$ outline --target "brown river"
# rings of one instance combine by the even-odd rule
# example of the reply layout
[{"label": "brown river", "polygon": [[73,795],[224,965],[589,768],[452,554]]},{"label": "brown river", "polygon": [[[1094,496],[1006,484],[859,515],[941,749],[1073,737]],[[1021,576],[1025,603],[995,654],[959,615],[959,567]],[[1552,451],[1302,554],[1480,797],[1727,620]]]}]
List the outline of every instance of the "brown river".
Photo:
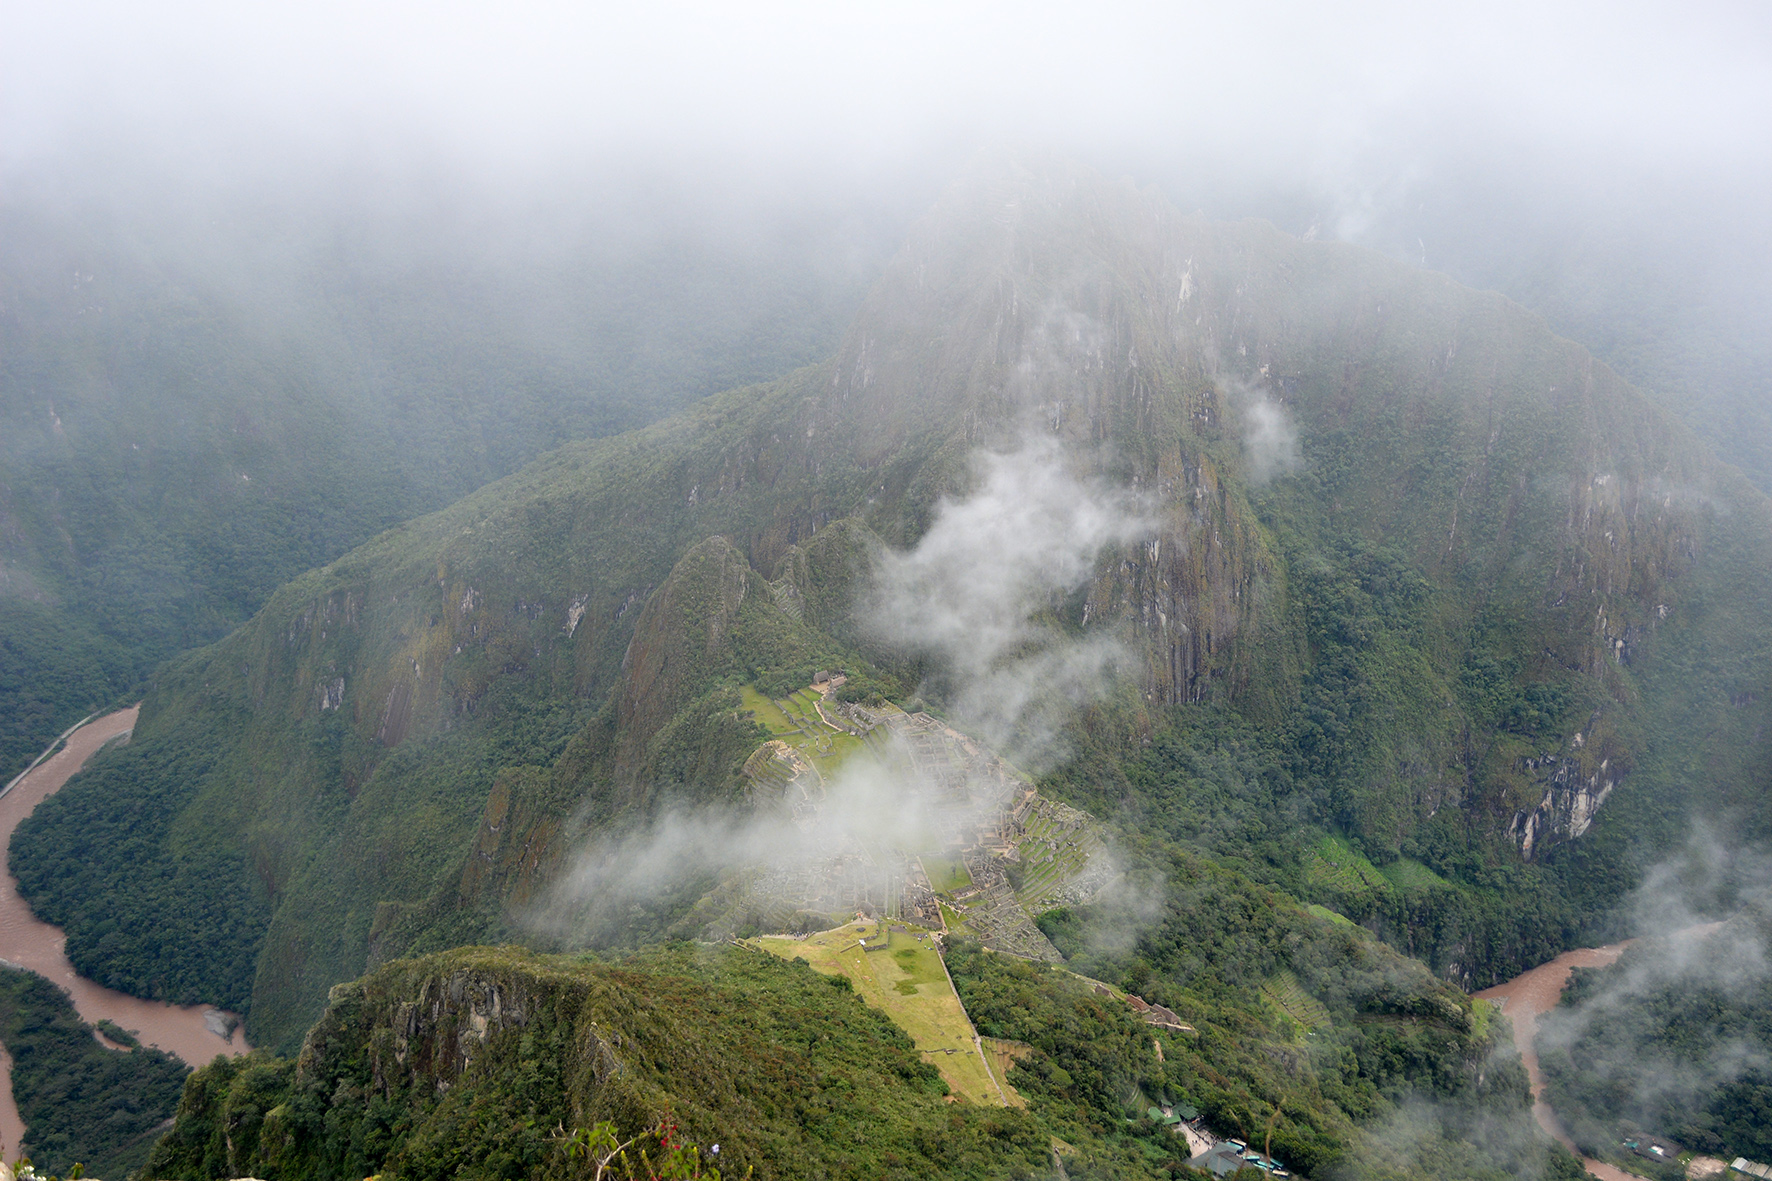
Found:
[{"label": "brown river", "polygon": [[[1535,1118],[1542,1128],[1573,1151],[1574,1143],[1544,1097],[1545,1083],[1534,1046],[1538,1017],[1555,1007],[1575,967],[1603,967],[1616,961],[1632,940],[1604,947],[1572,950],[1507,982],[1476,993],[1477,997],[1496,1003],[1512,1021],[1515,1040],[1530,1079]],[[1584,1157],[1586,1170],[1603,1181],[1626,1181],[1637,1176],[1606,1163]]]},{"label": "brown river", "polygon": [[[37,972],[68,991],[81,1018],[90,1024],[106,1018],[135,1033],[144,1044],[155,1046],[194,1066],[206,1064],[218,1054],[237,1055],[249,1050],[242,1032],[235,1031],[230,1041],[224,1034],[235,1022],[234,1015],[201,1005],[182,1007],[139,999],[105,988],[78,976],[65,954],[63,931],[38,920],[18,893],[16,879],[0,865],[0,960]],[[4,861],[14,829],[43,799],[57,791],[105,742],[131,733],[138,711],[133,707],[88,722],[67,737],[66,748],[35,766],[0,797],[0,864]],[[11,1092],[10,1059],[0,1052],[0,1150],[8,1160],[16,1156],[25,1131]]]},{"label": "brown river", "polygon": [[[1538,1018],[1556,1006],[1576,967],[1602,967],[1612,964],[1635,939],[1611,945],[1570,951],[1507,982],[1476,993],[1477,997],[1497,1003],[1512,1022],[1515,1040],[1529,1076],[1534,1103],[1534,1114],[1541,1128],[1574,1151],[1574,1143],[1544,1097],[1545,1084],[1534,1045]],[[1586,1170],[1603,1181],[1628,1181],[1639,1176],[1603,1162],[1584,1157]],[[1675,939],[1701,936],[1715,930],[1721,923],[1708,923],[1676,932]]]}]

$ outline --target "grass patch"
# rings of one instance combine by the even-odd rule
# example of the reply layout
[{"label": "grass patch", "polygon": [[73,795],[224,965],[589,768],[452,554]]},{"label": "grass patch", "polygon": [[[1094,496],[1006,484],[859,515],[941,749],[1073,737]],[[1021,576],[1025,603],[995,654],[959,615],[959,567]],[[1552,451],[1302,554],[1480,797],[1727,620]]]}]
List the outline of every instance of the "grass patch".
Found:
[{"label": "grass patch", "polygon": [[798,728],[775,702],[761,693],[752,686],[747,685],[740,689],[742,708],[755,714],[755,719],[775,736],[782,737],[796,733]]},{"label": "grass patch", "polygon": [[1359,898],[1374,892],[1387,892],[1391,887],[1390,882],[1367,858],[1342,839],[1331,835],[1322,838],[1306,866],[1307,877],[1312,887],[1345,898]]},{"label": "grass patch", "polygon": [[968,932],[969,925],[965,916],[946,903],[938,901],[938,905],[947,931],[954,934],[963,934]]},{"label": "grass patch", "polygon": [[1480,1042],[1487,1038],[1491,1020],[1498,1009],[1494,1003],[1480,998],[1472,998],[1473,1041]]},{"label": "grass patch", "polygon": [[1426,894],[1438,888],[1450,888],[1451,883],[1420,862],[1407,858],[1401,858],[1395,862],[1382,868],[1379,872],[1397,889],[1406,894]]},{"label": "grass patch", "polygon": [[1322,905],[1313,903],[1305,907],[1309,912],[1318,918],[1349,927],[1357,927],[1358,925],[1348,918]]},{"label": "grass patch", "polygon": [[999,1093],[1000,1078],[994,1077],[975,1041],[976,1033],[949,981],[932,937],[892,930],[886,952],[864,952],[860,939],[877,940],[879,924],[855,922],[799,940],[774,936],[758,937],[752,944],[783,958],[800,957],[822,974],[847,976],[862,999],[885,1013],[913,1039],[925,1060],[936,1066],[957,1097],[983,1105],[1002,1106],[1007,1086]]},{"label": "grass patch", "polygon": [[961,858],[935,855],[925,855],[920,859],[933,891],[938,894],[949,893],[971,886],[972,880]]}]

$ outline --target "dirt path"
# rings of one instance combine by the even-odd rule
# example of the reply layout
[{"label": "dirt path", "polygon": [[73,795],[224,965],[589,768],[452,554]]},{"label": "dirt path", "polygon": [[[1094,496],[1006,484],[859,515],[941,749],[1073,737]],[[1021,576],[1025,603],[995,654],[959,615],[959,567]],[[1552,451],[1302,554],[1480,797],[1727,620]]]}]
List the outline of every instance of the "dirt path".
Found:
[{"label": "dirt path", "polygon": [[[229,1042],[218,1032],[234,1016],[202,1005],[182,1007],[139,999],[103,987],[78,976],[65,954],[65,937],[59,929],[38,920],[17,891],[17,882],[8,869],[0,869],[0,960],[39,973],[67,990],[81,1018],[90,1024],[108,1018],[125,1029],[137,1031],[143,1043],[157,1047],[194,1066],[205,1064],[219,1054],[238,1055],[250,1049],[238,1031]],[[38,764],[0,798],[0,854],[8,853],[13,830],[44,799],[55,792],[105,743],[132,731],[138,711],[133,707],[91,721],[68,736],[66,748]],[[17,1154],[25,1130],[11,1094],[10,1059],[0,1055],[0,1150],[9,1157]]]}]

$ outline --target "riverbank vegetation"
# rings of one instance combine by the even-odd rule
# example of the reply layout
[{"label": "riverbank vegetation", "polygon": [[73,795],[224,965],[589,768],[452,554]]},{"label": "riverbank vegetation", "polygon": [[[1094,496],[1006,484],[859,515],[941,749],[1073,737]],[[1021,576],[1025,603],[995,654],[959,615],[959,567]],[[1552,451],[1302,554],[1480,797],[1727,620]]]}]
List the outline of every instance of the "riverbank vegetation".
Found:
[{"label": "riverbank vegetation", "polygon": [[[236,845],[203,840],[178,841],[175,864],[152,881],[120,888],[131,864],[163,850],[191,790],[212,770],[219,752],[211,736],[200,732],[172,758],[143,758],[135,743],[98,752],[70,786],[46,798],[19,825],[9,848],[8,865],[37,916],[67,932],[69,958],[81,975],[104,986],[138,996],[183,1005],[203,1002],[239,1012],[249,1004],[255,949],[270,918],[264,887]],[[88,812],[81,803],[95,793],[115,801],[118,806]],[[103,896],[110,900],[102,910],[86,907],[76,900]]]},{"label": "riverbank vegetation", "polygon": [[1765,954],[1772,945],[1772,913],[1753,905],[1699,940],[1647,939],[1627,949],[1613,965],[1575,971],[1559,1006],[1540,1019],[1539,1053],[1553,1105],[1583,1150],[1603,1159],[1625,1160],[1633,1168],[1647,1164],[1621,1146],[1645,1133],[1672,1138],[1681,1148],[1723,1158],[1772,1159],[1772,979],[1765,971]]},{"label": "riverbank vegetation", "polygon": [[141,1167],[178,1102],[188,1071],[178,1059],[147,1046],[124,1051],[106,1049],[78,1016],[68,995],[41,975],[0,966],[0,1041],[11,1058],[11,1083],[14,1100],[27,1129],[23,1145],[5,1145],[9,1156],[29,1155],[39,1174],[67,1175],[77,1162],[94,1177],[123,1177]]}]

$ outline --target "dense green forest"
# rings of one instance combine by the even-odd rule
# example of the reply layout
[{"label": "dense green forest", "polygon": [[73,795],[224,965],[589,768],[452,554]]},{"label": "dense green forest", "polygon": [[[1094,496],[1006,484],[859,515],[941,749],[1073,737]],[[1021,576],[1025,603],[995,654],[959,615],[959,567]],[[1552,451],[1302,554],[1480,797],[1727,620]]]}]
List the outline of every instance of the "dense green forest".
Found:
[{"label": "dense green forest", "polygon": [[1611,967],[1576,970],[1560,1007],[1540,1021],[1539,1050],[1554,1102],[1580,1146],[1602,1158],[1621,1159],[1620,1143],[1640,1133],[1670,1137],[1683,1148],[1725,1158],[1772,1159],[1772,984],[1763,967],[1772,925],[1764,904],[1753,904],[1713,932],[1686,939],[1649,939],[1631,947]]},{"label": "dense green forest", "polygon": [[101,1046],[61,988],[32,972],[0,965],[0,1040],[11,1059],[11,1091],[27,1130],[23,1145],[6,1145],[9,1160],[28,1155],[41,1174],[65,1175],[78,1162],[93,1177],[122,1177],[143,1166],[166,1120],[172,1115],[188,1072],[183,1062],[149,1046],[119,1052]]},{"label": "dense green forest", "polygon": [[[1167,840],[1301,899],[1318,903],[1371,928],[1438,971],[1468,983],[1473,959],[1485,964],[1486,978],[1512,975],[1605,928],[1611,917],[1583,897],[1561,850],[1536,863],[1523,863],[1511,842],[1451,814],[1391,847],[1352,835],[1371,832],[1357,812],[1371,769],[1372,707],[1401,705],[1423,729],[1434,725],[1425,695],[1397,691],[1418,652],[1438,595],[1398,553],[1355,541],[1307,566],[1301,594],[1307,638],[1320,657],[1301,687],[1300,708],[1281,726],[1257,724],[1239,710],[1211,703],[1173,714],[1134,753],[1126,754],[1126,726],[1112,706],[1093,711],[1077,728],[1078,758],[1046,779],[1046,790],[1100,814],[1116,817],[1129,832]],[[1525,683],[1479,648],[1468,653],[1450,685],[1474,722],[1502,742],[1539,737],[1569,712],[1564,684]]]},{"label": "dense green forest", "polygon": [[[1130,1009],[1068,972],[958,945],[949,962],[958,988],[981,1033],[1028,1043],[1010,1079],[1059,1137],[1119,1144],[1111,1158],[1130,1175],[1176,1171],[1177,1139],[1145,1114],[1153,1103],[1194,1110],[1222,1134],[1235,1135],[1311,1177],[1579,1178],[1580,1164],[1531,1125],[1523,1070],[1509,1054],[1503,1026],[1421,977],[1399,980],[1396,960],[1357,934],[1341,931],[1285,902],[1227,881],[1217,902],[1255,902],[1243,914],[1254,922],[1225,922],[1209,954],[1220,961],[1211,974],[1189,974],[1159,950],[1174,933],[1150,937],[1116,966],[1132,965],[1126,982],[1175,1010],[1199,1031],[1192,1035],[1156,1030],[1136,1019]],[[1311,947],[1295,960],[1309,972],[1307,990],[1330,998],[1332,1019],[1308,1028],[1264,996],[1240,960],[1265,959],[1273,967],[1275,926]],[[1474,1066],[1491,1054],[1497,1065],[1486,1072]]]},{"label": "dense green forest", "polygon": [[35,812],[82,830],[79,847],[53,856],[28,840],[12,842],[9,866],[24,890],[40,899],[35,914],[70,933],[75,969],[103,986],[180,1005],[205,1002],[240,1011],[248,1004],[254,969],[250,948],[262,939],[270,916],[265,890],[237,849],[203,842],[178,842],[179,858],[169,874],[142,888],[112,894],[112,905],[100,912],[57,905],[75,893],[111,891],[120,865],[152,855],[169,842],[188,783],[205,775],[217,756],[215,741],[199,739],[173,761],[142,760],[127,743],[96,754],[84,776],[100,791],[114,793],[127,784],[129,806],[94,818],[68,816],[71,800],[59,793],[39,804]]},{"label": "dense green forest", "polygon": [[156,1149],[145,1175],[191,1181],[247,1174],[289,1180],[383,1173],[412,1178],[564,1178],[590,1175],[587,1163],[568,1158],[563,1133],[607,1118],[629,1136],[668,1116],[686,1142],[718,1151],[723,1176],[773,1178],[846,1176],[1000,1178],[1047,1176],[1052,1151],[1037,1122],[1021,1112],[946,1103],[947,1086],[892,1021],[807,968],[752,951],[679,948],[617,962],[539,957],[514,949],[470,949],[392,965],[340,989],[297,1063],[260,1056],[219,1062],[192,1075],[178,1109],[178,1123]]}]

